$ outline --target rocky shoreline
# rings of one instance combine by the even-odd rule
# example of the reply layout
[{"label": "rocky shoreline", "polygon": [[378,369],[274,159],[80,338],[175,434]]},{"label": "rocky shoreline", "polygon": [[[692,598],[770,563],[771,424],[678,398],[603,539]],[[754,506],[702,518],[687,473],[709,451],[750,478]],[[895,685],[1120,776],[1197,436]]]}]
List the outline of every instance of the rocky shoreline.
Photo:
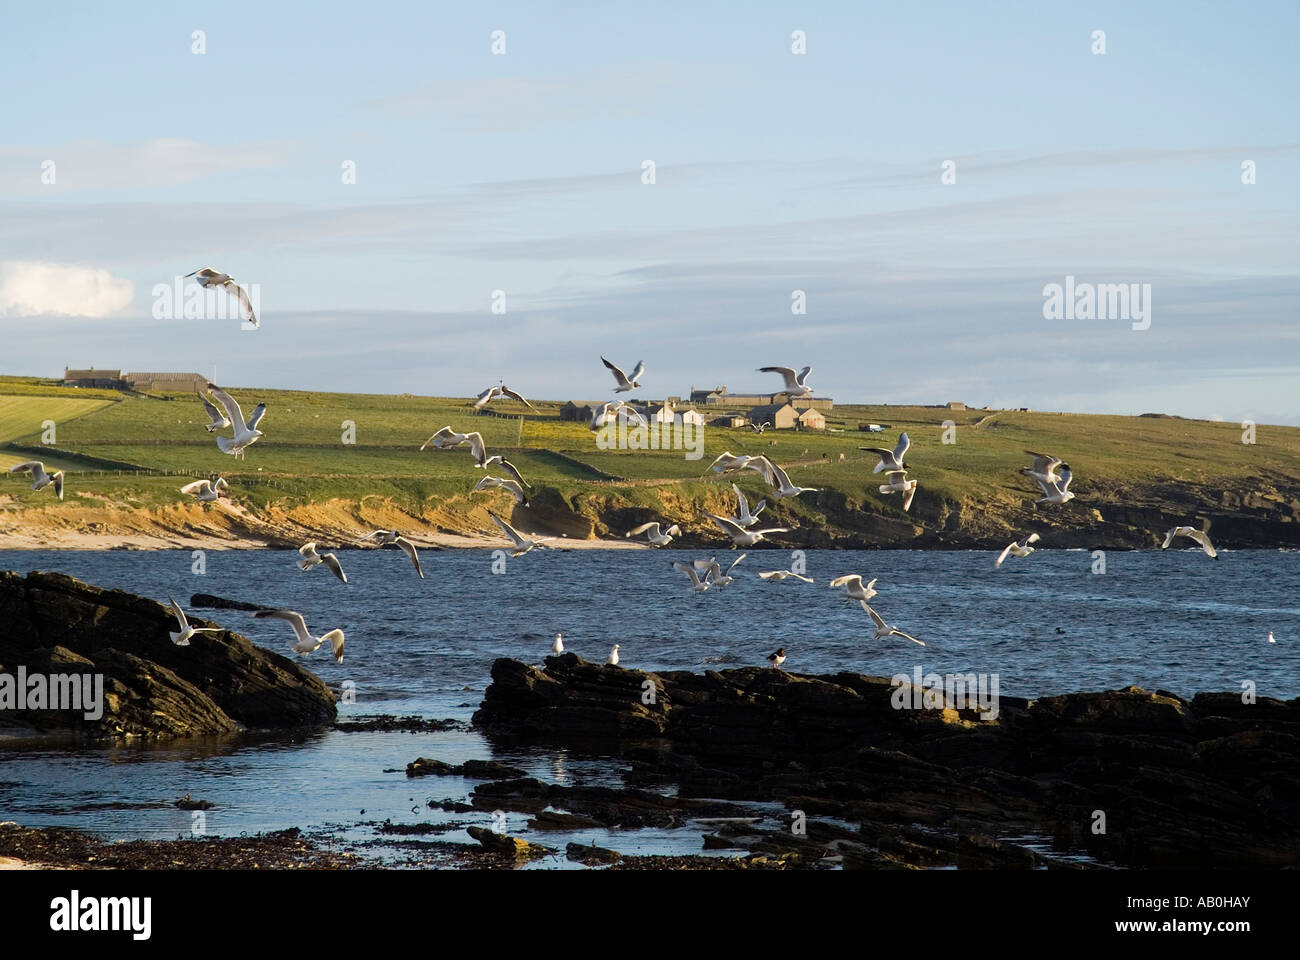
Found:
[{"label": "rocky shoreline", "polygon": [[[1028,867],[1053,865],[1043,848],[1128,868],[1293,867],[1300,864],[1300,700],[1244,702],[1240,693],[1203,693],[1190,700],[1137,688],[1024,700],[1002,696],[996,720],[967,709],[897,709],[891,680],[852,674],[805,676],[764,668],[655,674],[589,663],[572,653],[547,658],[543,670],[509,659],[498,660],[475,724],[499,744],[530,742],[617,756],[632,763],[631,781],[677,787],[673,805],[700,801],[781,804],[788,815],[776,830],[734,820],[706,839],[706,843],[867,867]],[[529,809],[544,801],[584,812],[554,786],[512,779],[478,787],[474,805]]]}]

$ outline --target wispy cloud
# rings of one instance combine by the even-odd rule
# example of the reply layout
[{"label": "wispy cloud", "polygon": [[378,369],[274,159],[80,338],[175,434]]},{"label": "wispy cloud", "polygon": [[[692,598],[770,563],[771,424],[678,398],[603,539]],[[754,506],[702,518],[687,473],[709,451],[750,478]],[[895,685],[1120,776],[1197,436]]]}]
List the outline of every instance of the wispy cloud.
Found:
[{"label": "wispy cloud", "polygon": [[167,186],[188,183],[227,171],[273,167],[289,161],[296,149],[288,142],[260,143],[225,146],[180,139],[167,138],[120,144],[94,140],[80,140],[41,147],[0,145],[0,190],[10,195],[50,194],[74,191]]}]

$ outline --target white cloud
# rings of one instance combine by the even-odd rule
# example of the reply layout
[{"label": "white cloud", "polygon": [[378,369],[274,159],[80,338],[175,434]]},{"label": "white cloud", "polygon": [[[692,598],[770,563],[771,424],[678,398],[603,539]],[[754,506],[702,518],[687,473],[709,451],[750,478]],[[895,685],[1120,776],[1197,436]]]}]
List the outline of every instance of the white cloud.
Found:
[{"label": "white cloud", "polygon": [[0,316],[51,316],[105,317],[123,310],[132,302],[134,288],[130,281],[112,276],[107,270],[94,268],[33,261],[2,261],[0,265]]}]

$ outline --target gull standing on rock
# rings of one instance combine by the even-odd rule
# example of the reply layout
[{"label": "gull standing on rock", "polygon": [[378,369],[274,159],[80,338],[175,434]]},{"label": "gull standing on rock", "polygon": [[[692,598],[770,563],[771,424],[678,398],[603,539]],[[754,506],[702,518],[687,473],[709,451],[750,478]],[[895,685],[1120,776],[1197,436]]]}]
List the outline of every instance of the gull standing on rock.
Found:
[{"label": "gull standing on rock", "polygon": [[875,454],[879,457],[879,463],[873,468],[873,473],[878,473],[883,470],[896,471],[907,469],[904,460],[905,455],[910,447],[910,439],[905,431],[900,435],[895,448],[891,450],[877,447],[858,447],[861,450]]},{"label": "gull standing on rock", "polygon": [[431,446],[439,450],[448,450],[465,444],[469,445],[477,467],[486,468],[486,448],[480,433],[476,432],[464,433],[457,433],[449,426],[444,426],[420,446],[421,451]]},{"label": "gull standing on rock", "polygon": [[64,474],[62,470],[56,471],[52,474],[47,473],[43,462],[34,460],[17,464],[9,468],[9,472],[13,473],[30,471],[33,477],[32,490],[38,491],[52,484],[54,491],[60,501],[64,499]]},{"label": "gull standing on rock", "polygon": [[315,541],[304,544],[299,550],[301,558],[298,564],[300,570],[306,571],[317,565],[323,565],[330,569],[340,581],[347,583],[347,578],[336,555],[332,553],[318,554]]},{"label": "gull standing on rock", "polygon": [[561,633],[556,633],[552,649],[553,654],[562,654],[564,651],[564,646]]},{"label": "gull standing on rock", "polygon": [[208,383],[207,388],[225,410],[235,432],[233,438],[217,437],[217,445],[221,451],[242,460],[246,449],[264,435],[257,427],[266,413],[266,404],[260,402],[246,422],[239,405],[230,394],[212,383]]},{"label": "gull standing on rock", "polygon": [[250,298],[247,293],[235,280],[231,275],[223,273],[212,268],[203,268],[186,275],[182,279],[195,277],[197,282],[204,288],[222,288],[236,297],[241,307],[247,314],[248,321],[256,328],[260,323],[254,313]]},{"label": "gull standing on rock", "polygon": [[495,513],[489,510],[489,515],[504,535],[513,542],[512,556],[517,558],[529,552],[535,548],[545,548],[545,542],[555,538],[550,537],[540,538],[535,537],[531,538],[523,536]]},{"label": "gull standing on rock", "polygon": [[806,382],[807,378],[811,371],[811,366],[807,366],[797,373],[793,368],[777,366],[767,366],[769,367],[758,368],[758,372],[767,372],[778,373],[784,380],[786,389],[782,391],[791,396],[807,396],[813,392],[811,387]]},{"label": "gull standing on rock", "polygon": [[647,542],[650,546],[663,547],[672,542],[673,538],[681,535],[680,527],[674,524],[661,532],[660,522],[649,522],[633,528],[626,533],[625,537],[632,538],[644,533],[648,533]]},{"label": "gull standing on rock", "polygon": [[863,608],[871,617],[877,628],[874,635],[874,639],[880,639],[890,636],[897,636],[911,641],[920,645],[925,646],[924,642],[913,637],[886,623],[873,608],[864,601],[860,603]]},{"label": "gull standing on rock", "polygon": [[178,646],[189,646],[191,638],[198,634],[205,633],[222,633],[222,628],[197,628],[191,627],[185,613],[178,603],[169,595],[170,609],[180,628],[180,633],[169,633],[172,642]]},{"label": "gull standing on rock", "polygon": [[864,585],[861,575],[846,575],[831,580],[829,586],[833,588],[845,586],[844,596],[850,600],[857,600],[864,603],[878,595],[878,591],[873,588],[878,578],[873,578]]},{"label": "gull standing on rock", "polygon": [[621,647],[616,643],[612,648],[607,658],[607,665],[612,665],[617,666],[619,663],[619,656],[618,652]]},{"label": "gull standing on rock", "polygon": [[295,632],[297,640],[288,644],[293,652],[300,654],[308,654],[313,652],[323,644],[328,643],[337,662],[343,662],[345,638],[344,631],[340,629],[334,629],[319,637],[315,637],[310,634],[303,616],[296,611],[277,609],[255,611],[253,615],[257,618],[273,618],[283,620],[289,623]]},{"label": "gull standing on rock", "polygon": [[1032,545],[1041,539],[1038,533],[1032,533],[1027,536],[1010,544],[1002,550],[995,562],[995,569],[1000,568],[1009,554],[1019,558],[1027,557],[1036,550]]},{"label": "gull standing on rock", "polygon": [[223,477],[218,476],[215,482],[207,479],[198,480],[181,487],[179,493],[191,495],[200,502],[214,502],[220,499],[223,493],[228,490],[228,484]]},{"label": "gull standing on rock", "polygon": [[398,531],[379,530],[365,537],[359,539],[357,543],[372,541],[376,542],[379,547],[394,545],[400,548],[408,557],[422,580],[424,578],[416,547],[411,541],[400,535]]},{"label": "gull standing on rock", "polygon": [[1190,526],[1177,526],[1168,532],[1162,545],[1162,549],[1167,549],[1177,536],[1186,536],[1199,544],[1208,557],[1218,560],[1218,553],[1207,534]]},{"label": "gull standing on rock", "polygon": [[644,363],[639,360],[629,377],[618,367],[602,356],[602,363],[612,372],[617,384],[614,392],[630,392],[640,386],[639,380],[644,375],[645,367]]}]

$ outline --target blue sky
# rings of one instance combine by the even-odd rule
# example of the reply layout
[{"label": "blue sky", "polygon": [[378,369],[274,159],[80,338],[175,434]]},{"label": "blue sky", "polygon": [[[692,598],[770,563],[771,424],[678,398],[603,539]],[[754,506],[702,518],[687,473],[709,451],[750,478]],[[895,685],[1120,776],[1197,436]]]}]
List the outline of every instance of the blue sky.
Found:
[{"label": "blue sky", "polygon": [[[816,392],[845,401],[966,403],[1299,423],[1300,165],[1296,4],[1002,4],[990,11],[968,5],[736,4],[438,5],[424,3],[159,5],[152,11],[74,3],[50,9],[8,7],[0,34],[0,78],[7,93],[0,132],[0,370],[52,376],[66,365],[212,371],[226,384],[472,396],[501,377],[528,396],[588,399],[609,392],[600,353],[626,366],[645,359],[647,397],[681,393],[692,385],[760,386],[759,365],[812,365]],[[152,318],[152,287],[208,264],[259,286],[263,325],[254,333],[221,321]],[[1069,275],[1083,282],[1152,284],[1152,327],[1136,332],[1125,319],[1045,321],[1042,288]],[[792,290],[806,291],[807,315],[790,314]],[[491,31],[506,31],[506,55],[491,54]],[[507,314],[490,313],[492,291],[505,290]],[[793,30],[806,31],[807,54],[791,54]],[[1106,54],[1091,53],[1093,30],[1106,31]],[[641,183],[642,161],[656,162],[656,184]],[[356,162],[356,184],[341,183],[341,163]],[[940,183],[943,161],[956,162],[956,183]],[[1242,161],[1256,163],[1256,184],[1241,183]],[[55,161],[56,183],[41,183],[44,161]],[[190,52],[200,28],[207,52]]]}]

